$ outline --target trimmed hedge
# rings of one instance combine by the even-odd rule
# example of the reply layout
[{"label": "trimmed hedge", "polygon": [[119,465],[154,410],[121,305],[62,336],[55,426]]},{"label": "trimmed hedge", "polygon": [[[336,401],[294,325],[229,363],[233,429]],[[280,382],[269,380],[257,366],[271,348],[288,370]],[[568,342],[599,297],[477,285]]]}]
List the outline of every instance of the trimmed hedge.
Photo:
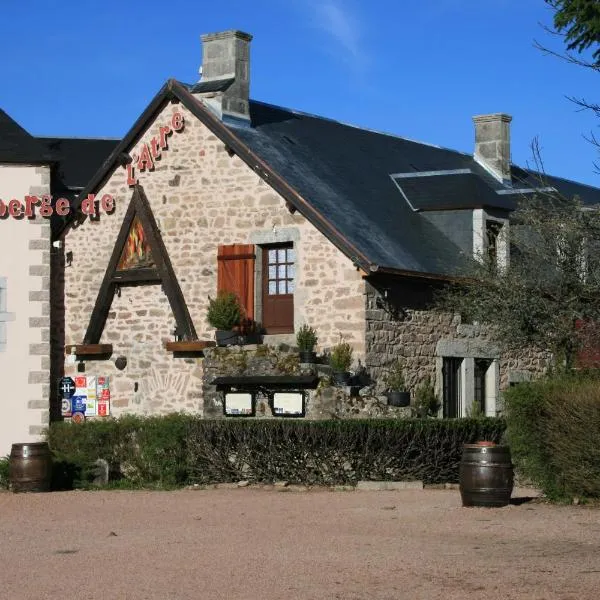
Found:
[{"label": "trimmed hedge", "polygon": [[4,457],[0,457],[0,489],[8,489],[9,462],[9,457],[8,456]]},{"label": "trimmed hedge", "polygon": [[570,500],[574,497],[586,498],[600,498],[600,378],[598,373],[585,373],[564,374],[531,383],[523,383],[508,390],[505,394],[507,414],[507,435],[513,459],[519,471],[542,489],[549,498],[557,500]]},{"label": "trimmed hedge", "polygon": [[151,487],[177,487],[185,485],[240,481],[265,482],[283,480],[293,483],[328,485],[354,484],[360,480],[422,480],[427,483],[457,482],[462,445],[484,439],[499,442],[505,430],[505,420],[493,418],[441,420],[436,419],[296,421],[288,420],[205,420],[195,416],[175,414],[162,417],[127,416],[117,419],[90,421],[83,424],[55,423],[49,427],[48,440],[58,465],[62,465],[63,479],[71,479],[74,486],[87,486],[93,476],[93,463],[100,458],[109,462],[112,479],[121,479],[124,485]]}]

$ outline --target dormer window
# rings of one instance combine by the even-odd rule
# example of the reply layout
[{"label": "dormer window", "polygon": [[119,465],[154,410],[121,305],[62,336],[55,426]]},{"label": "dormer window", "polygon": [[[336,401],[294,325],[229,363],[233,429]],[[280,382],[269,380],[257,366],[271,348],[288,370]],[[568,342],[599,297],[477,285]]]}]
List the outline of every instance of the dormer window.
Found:
[{"label": "dormer window", "polygon": [[508,233],[509,223],[507,218],[491,215],[485,209],[475,209],[473,212],[473,254],[475,259],[483,263],[489,261],[489,264],[495,268],[502,270],[506,268],[509,262]]}]

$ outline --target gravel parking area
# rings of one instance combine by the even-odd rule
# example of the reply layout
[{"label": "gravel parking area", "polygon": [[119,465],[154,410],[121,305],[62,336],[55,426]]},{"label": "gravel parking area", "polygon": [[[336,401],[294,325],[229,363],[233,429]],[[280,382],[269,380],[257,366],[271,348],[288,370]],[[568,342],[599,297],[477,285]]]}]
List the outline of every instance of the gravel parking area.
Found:
[{"label": "gravel parking area", "polygon": [[194,599],[259,600],[304,599],[392,600],[403,599],[476,599],[579,600],[600,598],[600,510],[579,506],[553,506],[537,502],[525,502],[498,509],[462,508],[458,490],[408,490],[388,492],[312,490],[301,492],[246,488],[242,489],[181,490],[172,492],[110,491],[25,494],[0,493],[0,598],[9,600],[41,599]]}]

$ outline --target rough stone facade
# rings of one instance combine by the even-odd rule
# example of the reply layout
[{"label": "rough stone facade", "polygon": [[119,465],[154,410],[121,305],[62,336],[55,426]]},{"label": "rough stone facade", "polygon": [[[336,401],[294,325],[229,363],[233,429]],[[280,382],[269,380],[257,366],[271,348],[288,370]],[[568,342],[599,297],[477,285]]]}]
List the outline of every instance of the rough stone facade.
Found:
[{"label": "rough stone facade", "polygon": [[[510,383],[526,380],[541,374],[547,369],[549,357],[537,351],[525,350],[516,354],[502,354],[488,333],[481,326],[461,323],[460,316],[431,309],[435,287],[431,282],[407,281],[401,284],[380,283],[378,288],[369,285],[367,295],[366,328],[366,369],[377,385],[378,392],[384,390],[384,375],[397,360],[401,363],[408,390],[414,392],[417,386],[428,379],[434,384],[438,398],[442,399],[442,361],[444,357],[456,357],[493,359],[497,372],[494,378],[500,391],[507,388]],[[502,410],[501,398],[495,398],[493,415]],[[388,299],[382,299],[382,289],[387,289]]]},{"label": "rough stone facade", "polygon": [[[291,214],[282,198],[236,155],[230,155],[222,142],[180,104],[168,104],[129,152],[131,156],[139,154],[140,145],[158,134],[158,127],[169,122],[174,111],[182,112],[185,119],[184,130],[168,137],[169,145],[153,170],[138,173],[200,340],[213,340],[214,332],[206,322],[208,297],[217,295],[217,245],[257,243],[272,240],[293,240],[297,256],[296,289],[294,295],[294,319],[296,328],[305,322],[314,327],[319,335],[318,351],[323,351],[338,342],[341,334],[354,348],[356,360],[365,360],[365,282],[349,260],[298,212]],[[111,376],[112,415],[124,412],[159,413],[176,410],[203,411],[203,358],[176,358],[164,348],[165,341],[173,341],[175,322],[168,300],[160,285],[146,285],[141,287],[122,287],[114,298],[101,342],[113,344],[112,360],[85,362],[85,373]],[[79,226],[68,231],[64,239],[65,253],[72,252],[72,263],[65,267],[65,344],[81,344],[114,244],[132,195],[124,168],[117,167],[97,194],[112,194],[116,201],[115,212],[95,220],[87,219]],[[127,357],[127,367],[120,372],[113,362],[119,356]],[[64,374],[75,375],[78,365],[66,360]]]}]

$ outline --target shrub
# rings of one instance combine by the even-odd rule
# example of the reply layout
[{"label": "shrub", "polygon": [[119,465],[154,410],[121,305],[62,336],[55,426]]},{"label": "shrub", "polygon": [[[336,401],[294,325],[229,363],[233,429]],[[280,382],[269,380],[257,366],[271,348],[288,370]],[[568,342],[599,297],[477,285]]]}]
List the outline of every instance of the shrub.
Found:
[{"label": "shrub", "polygon": [[271,482],[276,480],[321,485],[354,484],[360,480],[422,480],[427,483],[457,482],[463,444],[485,439],[499,442],[505,427],[503,419],[403,420],[338,420],[322,421],[202,419],[193,415],[178,415],[145,418],[132,416],[82,424],[54,423],[49,427],[48,440],[55,456],[75,474],[74,484],[80,487],[89,485],[94,462],[99,458],[107,459],[112,473],[122,478],[122,485],[133,487],[174,487],[193,483],[204,484],[245,480],[256,482]]},{"label": "shrub", "polygon": [[315,329],[305,324],[300,327],[297,333],[296,338],[297,345],[300,351],[307,352],[311,352],[317,344],[318,338]]},{"label": "shrub", "polygon": [[219,292],[216,299],[209,298],[209,305],[207,315],[207,320],[210,325],[216,329],[221,330],[232,330],[235,326],[239,324],[243,316],[243,310],[236,294],[232,292]]},{"label": "shrub", "polygon": [[436,417],[438,414],[440,406],[440,402],[435,392],[434,386],[428,377],[424,382],[416,387],[415,392],[415,398],[413,404],[414,409],[419,417]]},{"label": "shrub", "polygon": [[544,491],[549,498],[560,500],[581,497],[600,498],[600,388],[598,378],[588,374],[562,375],[531,383],[522,383],[508,390],[505,394],[506,409],[508,426],[507,435],[514,461],[521,473],[530,479]]},{"label": "shrub", "polygon": [[330,365],[334,371],[341,372],[346,372],[351,367],[353,355],[353,350],[349,343],[345,342],[341,342],[333,347],[330,358]]},{"label": "shrub", "polygon": [[392,366],[390,370],[384,375],[384,381],[389,391],[405,391],[405,380],[402,368],[400,361],[396,361]]},{"label": "shrub", "polygon": [[9,457],[8,456],[4,457],[0,457],[0,489],[8,489],[9,485]]}]

